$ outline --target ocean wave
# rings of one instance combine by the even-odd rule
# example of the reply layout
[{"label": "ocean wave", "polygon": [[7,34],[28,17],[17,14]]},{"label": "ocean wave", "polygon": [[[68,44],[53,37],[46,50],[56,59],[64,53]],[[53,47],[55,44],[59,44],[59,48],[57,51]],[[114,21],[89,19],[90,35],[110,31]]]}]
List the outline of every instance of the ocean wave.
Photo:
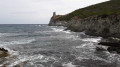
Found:
[{"label": "ocean wave", "polygon": [[0,46],[12,45],[19,44],[25,44],[30,43],[36,40],[34,39],[23,39],[15,41],[4,42],[0,42]]},{"label": "ocean wave", "polygon": [[52,28],[52,30],[56,32],[60,32],[64,31],[64,29]]},{"label": "ocean wave", "polygon": [[3,37],[14,36],[26,35],[29,33],[0,33],[0,37]]},{"label": "ocean wave", "polygon": [[87,43],[83,44],[79,45],[81,46],[76,46],[76,48],[86,48],[90,49],[91,48],[95,48],[95,44],[94,46],[93,43]]},{"label": "ocean wave", "polygon": [[11,62],[10,66],[9,64],[8,67],[12,67],[23,62],[27,61],[31,61],[37,59],[42,59],[43,57],[44,56],[40,54],[38,55],[28,56],[24,55],[26,56],[19,56],[16,60],[15,58],[15,62]]},{"label": "ocean wave", "polygon": [[52,28],[53,31],[58,32],[63,32],[69,34],[72,32],[69,30],[63,30],[66,28]]}]

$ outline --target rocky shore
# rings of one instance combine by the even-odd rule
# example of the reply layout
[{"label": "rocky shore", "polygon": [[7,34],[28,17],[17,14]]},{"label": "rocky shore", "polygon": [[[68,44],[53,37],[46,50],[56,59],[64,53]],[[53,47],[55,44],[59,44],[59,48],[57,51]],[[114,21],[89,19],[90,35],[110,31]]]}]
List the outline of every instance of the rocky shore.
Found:
[{"label": "rocky shore", "polygon": [[114,14],[110,14],[112,15],[102,15],[96,16],[98,15],[94,16],[91,16],[83,19],[76,17],[71,18],[71,20],[67,21],[63,21],[62,19],[62,21],[54,17],[58,15],[55,15],[53,16],[50,21],[49,26],[64,26],[68,28],[65,30],[70,30],[76,32],[83,32],[88,35],[95,36],[99,36],[103,37],[103,38],[99,44],[99,45],[108,46],[109,46],[107,50],[111,52],[116,51],[118,53],[120,53],[120,48],[119,50],[120,46],[120,38],[119,40],[120,36],[120,15]]}]

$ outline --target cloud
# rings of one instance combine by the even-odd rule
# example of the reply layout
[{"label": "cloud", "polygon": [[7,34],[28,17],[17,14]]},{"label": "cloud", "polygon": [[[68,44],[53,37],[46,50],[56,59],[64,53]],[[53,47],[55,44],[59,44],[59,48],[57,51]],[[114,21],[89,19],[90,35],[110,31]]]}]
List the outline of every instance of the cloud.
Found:
[{"label": "cloud", "polygon": [[33,24],[37,23],[35,24],[49,23],[50,17],[52,16],[52,12],[56,11],[58,15],[59,14],[66,14],[75,10],[79,8],[81,8],[94,4],[106,1],[109,1],[107,0],[0,0],[0,24],[13,24],[11,23],[18,24],[22,23],[30,24],[28,23]]}]

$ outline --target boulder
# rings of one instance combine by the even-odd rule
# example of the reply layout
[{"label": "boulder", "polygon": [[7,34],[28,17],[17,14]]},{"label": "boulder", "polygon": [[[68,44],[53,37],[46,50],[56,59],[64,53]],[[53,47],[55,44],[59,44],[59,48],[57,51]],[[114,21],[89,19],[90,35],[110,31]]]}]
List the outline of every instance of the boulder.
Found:
[{"label": "boulder", "polygon": [[108,47],[107,50],[112,53],[115,52],[116,53],[120,53],[120,47]]},{"label": "boulder", "polygon": [[111,42],[101,42],[97,44],[100,45],[101,45],[114,47],[120,47],[120,43],[115,42],[117,43]]},{"label": "boulder", "polygon": [[0,58],[9,56],[8,50],[4,49],[5,48],[0,48]]}]

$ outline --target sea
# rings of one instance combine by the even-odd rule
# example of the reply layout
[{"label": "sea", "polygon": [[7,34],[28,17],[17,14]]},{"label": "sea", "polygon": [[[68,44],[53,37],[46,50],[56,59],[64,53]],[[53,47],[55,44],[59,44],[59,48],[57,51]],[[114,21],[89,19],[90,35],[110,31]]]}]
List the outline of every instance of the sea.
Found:
[{"label": "sea", "polygon": [[102,39],[102,37],[98,37],[90,36],[83,33],[85,32],[73,32],[69,30],[64,30],[67,28],[60,26],[49,26],[46,24],[1,24],[0,27],[0,48],[4,48],[8,50],[10,54],[10,57],[0,58],[0,67],[1,67],[4,65],[7,67],[120,67],[120,55],[115,53],[109,53],[106,49],[108,48],[105,46],[101,46],[104,50],[102,51],[96,50],[96,46],[98,42]]}]

